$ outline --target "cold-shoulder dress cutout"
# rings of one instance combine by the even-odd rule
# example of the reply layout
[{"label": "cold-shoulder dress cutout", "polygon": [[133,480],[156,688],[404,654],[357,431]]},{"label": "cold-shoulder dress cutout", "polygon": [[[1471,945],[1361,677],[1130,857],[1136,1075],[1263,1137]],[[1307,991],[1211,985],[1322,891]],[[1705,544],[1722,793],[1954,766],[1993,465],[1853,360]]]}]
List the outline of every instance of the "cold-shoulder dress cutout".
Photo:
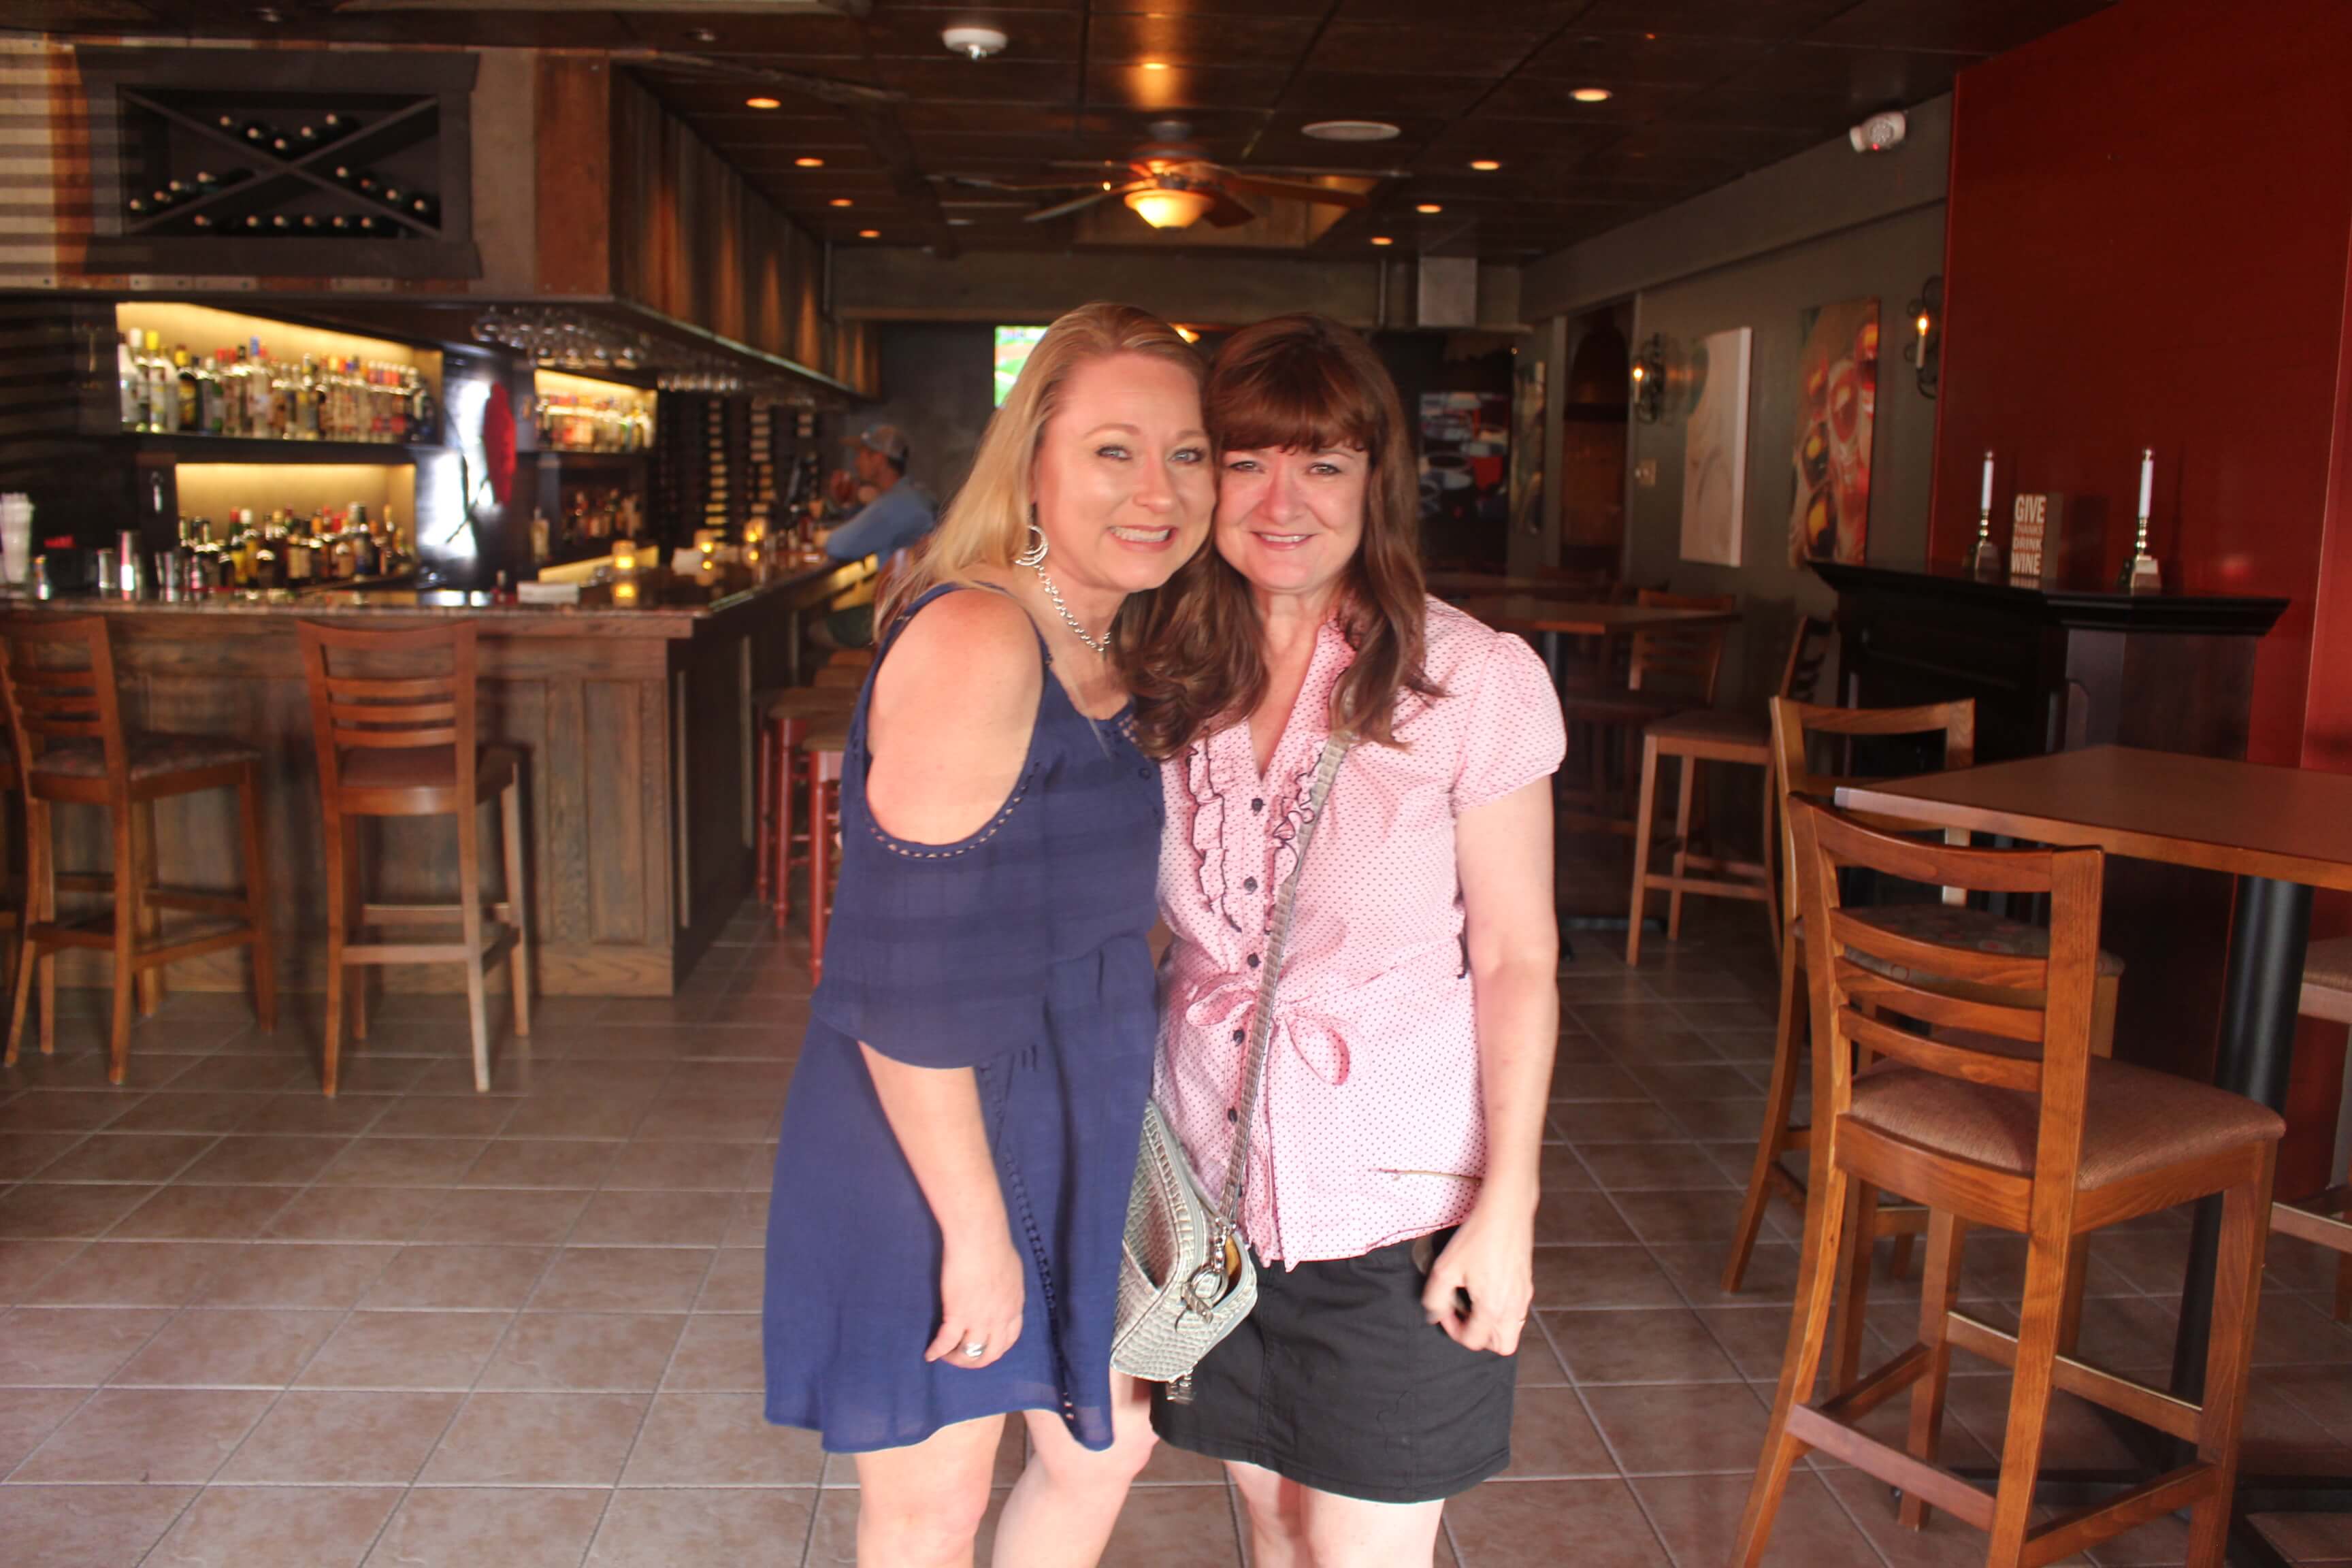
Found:
[{"label": "cold-shoulder dress cutout", "polygon": [[[1090,721],[1067,698],[1040,637],[1045,675],[1025,764],[1003,805],[979,832],[949,845],[915,844],[884,833],[866,806],[870,676],[855,711],[842,784],[842,868],[824,972],[783,1115],[768,1234],[763,1332],[769,1420],[817,1430],[827,1451],[851,1453],[913,1444],[952,1423],[1029,1408],[1056,1412],[1084,1446],[1099,1450],[1111,1441],[1109,1350],[1122,1233],[1157,1028],[1150,933],[1164,804],[1157,768],[1136,749],[1128,718]],[[976,1069],[986,1127],[1027,1284],[1021,1337],[998,1362],[975,1371],[922,1359],[938,1326],[941,1235],[883,1112],[858,1042],[921,1068]],[[919,597],[881,645],[877,670],[905,624],[953,585]]]}]

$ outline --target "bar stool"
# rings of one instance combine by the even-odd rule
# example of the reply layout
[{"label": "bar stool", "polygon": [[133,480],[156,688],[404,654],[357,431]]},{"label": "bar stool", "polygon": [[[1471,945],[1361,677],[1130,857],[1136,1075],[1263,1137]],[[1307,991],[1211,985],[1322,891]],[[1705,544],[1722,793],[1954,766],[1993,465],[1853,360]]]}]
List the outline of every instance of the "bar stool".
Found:
[{"label": "bar stool", "polygon": [[[1692,709],[1713,708],[1728,627],[1717,625],[1637,632],[1632,637],[1624,689],[1569,695],[1562,708],[1566,725],[1587,734],[1587,786],[1568,795],[1583,808],[1559,814],[1559,826],[1630,834],[1636,829],[1633,817],[1610,810],[1610,753],[1617,752],[1620,776],[1631,776],[1630,740],[1655,721]],[[1638,605],[1656,608],[1727,610],[1737,607],[1737,595],[1681,595],[1643,588],[1634,595]]]},{"label": "bar stool", "polygon": [[803,742],[811,722],[835,715],[845,720],[854,711],[857,694],[844,689],[797,687],[771,691],[757,699],[760,716],[755,847],[757,897],[771,907],[777,930],[782,930],[790,915],[789,874],[794,846],[807,843],[806,835],[794,829],[793,793],[796,787],[807,797],[808,770]]},{"label": "bar stool", "polygon": [[[514,1033],[530,1036],[529,921],[521,828],[520,758],[508,747],[478,745],[476,627],[464,621],[404,631],[361,630],[303,621],[297,629],[310,694],[320,784],[327,876],[328,958],[323,1091],[335,1095],[346,1004],[346,968],[418,963],[459,963],[465,968],[475,1083],[478,1093],[489,1089],[486,970],[502,960],[508,962]],[[370,905],[361,886],[358,829],[365,817],[454,816],[458,846],[458,901],[449,905]],[[484,907],[478,808],[495,797],[499,803],[504,851],[502,900]],[[461,931],[455,942],[358,941],[371,926],[444,925],[455,921]],[[364,979],[348,989],[353,1038],[366,1039]]]},{"label": "bar stool", "polygon": [[[2302,1203],[2273,1205],[2271,1219],[2272,1229],[2338,1253],[2334,1314],[2340,1322],[2352,1317],[2352,1221],[2344,1217],[2352,1208],[2352,1184],[2340,1184]],[[2315,941],[2307,946],[2298,1012],[2302,1016],[2352,1025],[2352,936]]]},{"label": "bar stool", "polygon": [[[1804,1203],[1807,1194],[1779,1163],[1783,1153],[1811,1148],[1811,1128],[1793,1122],[1793,1106],[1802,1069],[1799,1027],[1803,1013],[1806,936],[1793,880],[1785,877],[1780,993],[1772,1067],[1763,1125],[1723,1282],[1726,1292],[1738,1292],[1770,1196]],[[1971,700],[1895,709],[1838,709],[1775,698],[1770,705],[1775,753],[1774,785],[1784,816],[1796,796],[1829,799],[1840,784],[1862,782],[1854,776],[1815,773],[1809,763],[1808,737],[1820,734],[1846,738],[1940,736],[1944,769],[1969,767],[1974,758],[1974,705]],[[1941,903],[1890,906],[1872,910],[1873,920],[1919,941],[2038,960],[2049,953],[2047,931],[1968,907],[1961,888],[1946,887]],[[2102,1058],[2111,1055],[2121,962],[2103,950],[2097,955],[2092,1027],[2093,1052]],[[1876,1234],[1896,1238],[1895,1272],[1905,1272],[1911,1237],[1920,1233],[1925,1218],[1916,1208],[1880,1212]],[[1916,826],[1864,817],[1894,832],[1916,832]],[[2079,1312],[2083,1263],[2068,1297]],[[2074,1318],[2071,1314],[2065,1343],[2072,1348]]]},{"label": "bar stool", "polygon": [[[1990,1534],[1989,1568],[2052,1563],[2182,1508],[2190,1511],[2187,1562],[2219,1568],[2228,1532],[2281,1118],[2263,1106],[2202,1083],[2095,1057],[2091,1050],[2104,855],[2097,849],[1979,850],[1920,843],[1802,800],[1790,803],[1791,874],[1822,952],[1810,970],[1818,1135],[1797,1297],[1779,1387],[1732,1563],[1752,1568],[1762,1559],[1793,1462],[1815,1449],[1902,1489],[1901,1522],[1916,1531],[1938,1508]],[[2214,1194],[2224,1206],[2201,1406],[2070,1358],[2061,1349],[2065,1287],[2074,1256],[2093,1231]],[[1918,1340],[1864,1379],[1835,1378],[1827,1398],[1812,1403],[1843,1237],[1866,1232],[1879,1188],[1924,1203],[1931,1212]],[[2150,1425],[2196,1447],[2196,1458],[2098,1507],[2077,1509],[2033,1530],[2033,1493],[2053,1392],[2066,1391]],[[1900,934],[1877,923],[1878,910],[1841,908],[1836,873],[1852,866],[1928,884],[2051,898],[2048,954],[2028,958]],[[1937,1463],[1952,1350],[1958,1348],[2014,1371],[1997,1489],[1988,1492]],[[2013,1335],[1954,1310],[1963,1241],[1969,1225],[2022,1234],[2030,1243],[2019,1328]],[[1908,1442],[1901,1448],[1864,1434],[1854,1422],[1906,1387],[1912,1392]],[[1885,1058],[1871,1070],[1854,1069],[1857,1049]],[[1894,1026],[1888,1015],[1916,1021],[1932,1035]]]},{"label": "bar stool", "polygon": [[[1638,964],[1647,895],[1656,889],[1669,892],[1667,938],[1677,941],[1685,894],[1761,900],[1777,945],[1781,912],[1773,876],[1778,837],[1778,794],[1769,779],[1772,756],[1769,718],[1704,708],[1654,720],[1643,731],[1643,759],[1634,837],[1634,862],[1626,963]],[[1763,827],[1759,862],[1750,863],[1689,852],[1699,763],[1707,762],[1754,767],[1762,771]],[[1810,701],[1816,689],[1832,632],[1829,622],[1801,615],[1776,692],[1780,697]],[[1656,777],[1662,758],[1678,759],[1678,790],[1671,873],[1663,876],[1649,871]],[[1715,873],[1713,877],[1690,878],[1692,869]]]},{"label": "bar stool", "polygon": [[836,868],[835,849],[840,828],[840,798],[845,759],[849,732],[849,716],[827,715],[813,721],[802,743],[810,762],[810,933],[812,982],[821,981]]},{"label": "bar stool", "polygon": [[[157,970],[173,963],[236,947],[251,948],[251,990],[257,1022],[264,1031],[275,1030],[277,983],[267,906],[268,873],[260,822],[258,750],[232,740],[129,731],[123,725],[106,617],[14,616],[0,626],[0,678],[19,763],[27,826],[26,902],[5,1060],[16,1061],[36,970],[41,990],[41,1050],[55,1050],[55,952],[68,946],[112,953],[109,1079],[121,1085],[126,1074],[134,992],[150,1013],[162,996]],[[156,884],[152,807],[159,799],[216,789],[234,789],[238,796],[244,890],[232,896],[165,889]],[[112,871],[108,877],[66,875],[58,871],[54,808],[60,805],[95,805],[107,809]],[[65,921],[58,914],[59,891],[110,894],[109,912],[94,920]],[[228,918],[233,924],[165,940],[159,915],[166,910]]]}]

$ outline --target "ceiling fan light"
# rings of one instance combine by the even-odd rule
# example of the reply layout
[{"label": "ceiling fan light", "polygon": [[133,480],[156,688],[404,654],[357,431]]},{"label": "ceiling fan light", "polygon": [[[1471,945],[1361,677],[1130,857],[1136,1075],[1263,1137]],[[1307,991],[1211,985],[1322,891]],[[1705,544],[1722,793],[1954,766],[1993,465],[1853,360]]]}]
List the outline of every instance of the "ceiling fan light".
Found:
[{"label": "ceiling fan light", "polygon": [[1205,215],[1213,205],[1213,197],[1200,191],[1181,189],[1150,188],[1129,193],[1124,198],[1125,204],[1153,227],[1163,229],[1188,227]]}]

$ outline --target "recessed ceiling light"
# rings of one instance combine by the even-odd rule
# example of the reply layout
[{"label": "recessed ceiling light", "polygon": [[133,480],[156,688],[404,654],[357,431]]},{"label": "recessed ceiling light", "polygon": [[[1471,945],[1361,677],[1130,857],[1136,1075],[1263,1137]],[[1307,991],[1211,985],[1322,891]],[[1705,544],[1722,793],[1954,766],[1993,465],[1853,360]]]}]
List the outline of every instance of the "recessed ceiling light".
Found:
[{"label": "recessed ceiling light", "polygon": [[746,107],[767,111],[782,108],[781,100],[772,97],[756,96],[745,100]]},{"label": "recessed ceiling light", "polygon": [[1570,95],[1574,100],[1584,103],[1598,103],[1609,100],[1612,95],[1611,89],[1600,87],[1584,87],[1574,89]]},{"label": "recessed ceiling light", "polygon": [[880,237],[880,230],[868,228],[858,231],[858,238],[873,239]]},{"label": "recessed ceiling light", "polygon": [[1149,71],[1165,71],[1171,68],[1169,62],[1159,60],[1147,60],[1140,62],[1140,68]]},{"label": "recessed ceiling light", "polygon": [[1433,203],[1416,204],[1415,212],[1424,215],[1434,215],[1443,212],[1443,207],[1441,204]]},{"label": "recessed ceiling light", "polygon": [[688,35],[691,40],[698,44],[705,45],[716,44],[719,40],[719,36],[712,28],[698,26],[690,29]]},{"label": "recessed ceiling light", "polygon": [[1332,120],[1307,123],[1302,128],[1302,134],[1313,139],[1346,142],[1367,142],[1391,140],[1401,134],[1400,128],[1392,123],[1365,120]]},{"label": "recessed ceiling light", "polygon": [[1495,172],[1499,170],[1502,166],[1499,161],[1489,159],[1472,160],[1468,165],[1472,170],[1479,172]]},{"label": "recessed ceiling light", "polygon": [[832,198],[829,204],[832,207],[840,208],[846,208],[853,205],[852,198],[843,197]]},{"label": "recessed ceiling light", "polygon": [[794,159],[794,166],[802,168],[817,168],[824,166],[824,160],[820,156],[802,156]]},{"label": "recessed ceiling light", "polygon": [[1388,247],[1393,244],[1392,237],[1385,236],[1374,236],[1370,237],[1370,244],[1375,247]]}]

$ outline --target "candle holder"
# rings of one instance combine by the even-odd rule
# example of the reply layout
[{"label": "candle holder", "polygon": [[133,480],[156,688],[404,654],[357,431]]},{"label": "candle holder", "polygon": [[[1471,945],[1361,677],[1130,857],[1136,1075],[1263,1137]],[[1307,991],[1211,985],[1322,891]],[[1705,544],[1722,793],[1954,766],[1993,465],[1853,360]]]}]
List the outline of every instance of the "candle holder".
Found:
[{"label": "candle holder", "polygon": [[1979,532],[1973,552],[1972,574],[1978,582],[1998,582],[2002,571],[2002,560],[2000,549],[1990,537],[1990,508],[1984,508],[1980,510]]},{"label": "candle holder", "polygon": [[2119,589],[2133,594],[2154,594],[2161,591],[2161,575],[2158,563],[2149,551],[2149,518],[2144,512],[2137,521],[2133,555],[2120,573]]}]

